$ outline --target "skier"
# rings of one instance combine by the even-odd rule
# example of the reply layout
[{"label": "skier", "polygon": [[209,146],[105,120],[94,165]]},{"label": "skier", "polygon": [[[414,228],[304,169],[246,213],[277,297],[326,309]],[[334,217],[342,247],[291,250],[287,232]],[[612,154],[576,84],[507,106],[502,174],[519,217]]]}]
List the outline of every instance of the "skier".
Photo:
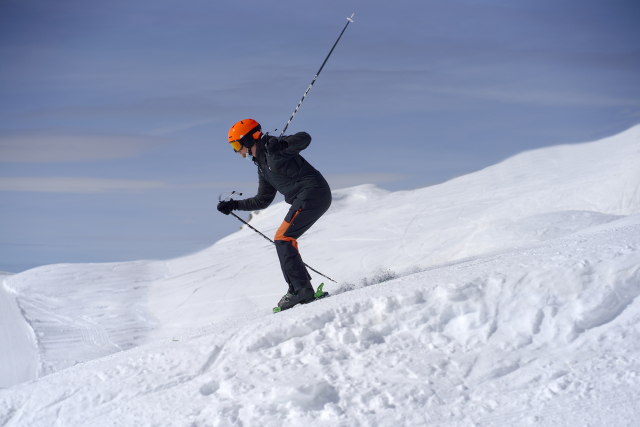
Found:
[{"label": "skier", "polygon": [[299,253],[297,239],[313,225],[328,209],[332,200],[330,187],[324,177],[299,154],[303,150],[309,146],[312,137],[305,132],[280,138],[263,134],[259,123],[252,119],[245,119],[234,124],[229,131],[229,142],[234,150],[243,157],[254,162],[258,167],[259,186],[257,195],[249,199],[221,201],[216,208],[222,213],[228,215],[234,210],[250,211],[263,209],[269,206],[274,199],[277,191],[285,196],[285,201],[291,206],[276,234],[274,240],[281,267],[285,280],[288,284],[288,291],[277,304],[280,309],[285,310],[299,303],[306,303],[314,300],[314,290],[311,284],[310,277]]}]

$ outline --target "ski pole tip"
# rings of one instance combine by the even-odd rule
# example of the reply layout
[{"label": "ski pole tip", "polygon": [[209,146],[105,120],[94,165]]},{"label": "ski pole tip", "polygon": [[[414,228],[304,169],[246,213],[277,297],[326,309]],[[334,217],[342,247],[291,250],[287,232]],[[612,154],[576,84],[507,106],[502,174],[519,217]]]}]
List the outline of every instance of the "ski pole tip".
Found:
[{"label": "ski pole tip", "polygon": [[353,19],[352,19],[355,13],[354,13],[350,16],[352,17],[347,17],[347,19],[351,22],[353,22]]}]

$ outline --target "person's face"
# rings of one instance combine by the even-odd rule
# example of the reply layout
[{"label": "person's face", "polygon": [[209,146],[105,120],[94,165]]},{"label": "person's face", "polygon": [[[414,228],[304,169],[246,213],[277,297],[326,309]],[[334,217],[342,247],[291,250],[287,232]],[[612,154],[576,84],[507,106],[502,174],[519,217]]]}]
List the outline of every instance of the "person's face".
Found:
[{"label": "person's face", "polygon": [[[249,149],[245,148],[247,147],[242,146],[242,148],[238,151],[236,152],[240,153],[243,158],[246,158],[247,154],[249,153]],[[255,144],[251,147],[251,151],[250,152],[253,157],[255,157],[256,150],[256,146],[257,144],[253,143]]]}]

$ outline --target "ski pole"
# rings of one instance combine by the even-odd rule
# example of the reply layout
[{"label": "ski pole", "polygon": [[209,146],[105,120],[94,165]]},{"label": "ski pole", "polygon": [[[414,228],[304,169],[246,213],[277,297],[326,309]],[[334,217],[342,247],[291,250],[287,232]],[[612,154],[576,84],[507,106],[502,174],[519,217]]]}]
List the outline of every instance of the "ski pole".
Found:
[{"label": "ski pole", "polygon": [[[267,240],[273,244],[275,244],[275,242],[269,238],[238,216],[232,212],[231,213],[231,214],[243,223],[259,234]],[[304,265],[316,273],[334,282],[334,283],[338,283],[335,280],[319,272],[311,267],[307,264],[303,262]]]},{"label": "ski pole", "polygon": [[285,132],[295,115],[311,89],[322,70],[328,60],[343,34],[349,24],[349,23],[353,22],[353,18],[354,14],[347,18],[348,21],[337,40],[316,74],[311,83],[305,92],[303,96],[286,125],[279,136],[279,140],[282,138]]},{"label": "ski pole", "polygon": [[[271,243],[275,245],[275,242],[245,221],[237,215],[231,212],[231,216],[232,215],[240,221],[259,234]],[[337,281],[328,276],[323,274],[311,267],[307,264],[303,262],[304,265],[316,273],[330,280],[335,283],[339,283]],[[234,191],[232,191],[231,194],[224,199],[225,201],[228,199],[234,194],[242,195],[242,193],[237,193]],[[221,199],[222,193],[219,197],[219,201],[223,201]]]},{"label": "ski pole", "polygon": [[237,215],[232,212],[231,211],[231,215],[232,215],[238,219],[240,221],[246,225],[259,234],[271,243],[274,244],[276,244],[272,240],[249,224]]}]

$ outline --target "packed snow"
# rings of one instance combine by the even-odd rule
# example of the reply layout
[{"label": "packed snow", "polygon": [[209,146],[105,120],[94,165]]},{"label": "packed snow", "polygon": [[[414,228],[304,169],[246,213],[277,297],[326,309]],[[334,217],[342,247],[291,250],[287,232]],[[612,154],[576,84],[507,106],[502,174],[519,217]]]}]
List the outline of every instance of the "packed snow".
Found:
[{"label": "packed snow", "polygon": [[[44,266],[18,274],[0,276],[0,388],[0,425],[13,426],[132,426],[317,425],[576,426],[637,426],[640,419],[640,239],[640,125],[621,134],[595,142],[553,147],[522,153],[492,167],[433,187],[391,193],[370,185],[335,191],[331,210],[299,240],[302,257],[310,266],[339,280],[337,285],[312,273],[314,285],[324,282],[332,297],[274,315],[271,310],[286,290],[272,245],[246,227],[201,252],[173,260],[118,263]],[[252,217],[251,225],[273,236],[289,205],[278,203]]]}]

